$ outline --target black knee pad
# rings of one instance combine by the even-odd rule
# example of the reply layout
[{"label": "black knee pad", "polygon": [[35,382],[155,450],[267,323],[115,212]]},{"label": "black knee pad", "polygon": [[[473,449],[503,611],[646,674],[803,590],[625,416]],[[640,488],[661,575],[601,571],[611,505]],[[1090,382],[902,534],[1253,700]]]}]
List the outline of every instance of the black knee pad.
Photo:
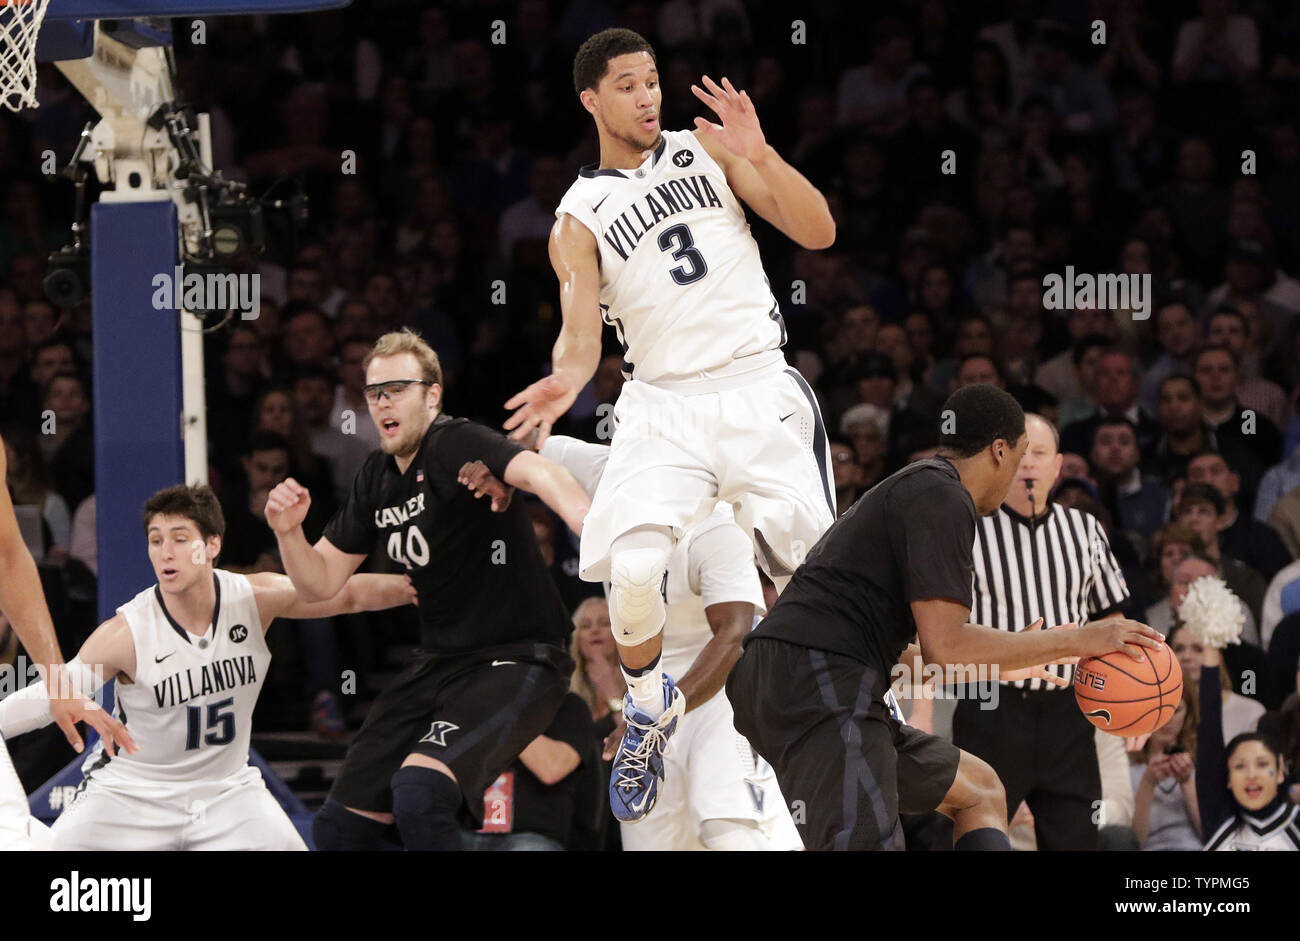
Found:
[{"label": "black knee pad", "polygon": [[382,849],[383,836],[388,825],[353,812],[332,797],[326,799],[325,803],[313,818],[312,835],[316,848],[321,851],[368,851]]},{"label": "black knee pad", "polygon": [[461,790],[455,781],[443,772],[417,765],[410,765],[399,769],[392,777],[390,783],[393,796],[393,811],[399,833],[407,850],[419,851],[461,850],[460,829],[457,816],[463,801]]}]

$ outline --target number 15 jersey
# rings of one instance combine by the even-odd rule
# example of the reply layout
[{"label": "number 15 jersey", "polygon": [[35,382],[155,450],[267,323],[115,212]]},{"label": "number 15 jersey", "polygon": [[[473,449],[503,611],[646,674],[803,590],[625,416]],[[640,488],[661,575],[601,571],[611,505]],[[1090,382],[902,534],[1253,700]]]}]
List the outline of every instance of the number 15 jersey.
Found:
[{"label": "number 15 jersey", "polygon": [[779,348],[785,344],[785,328],[741,204],[730,189],[723,170],[709,155],[691,130],[664,132],[657,148],[639,168],[625,170],[584,167],[557,207],[555,216],[571,215],[593,232],[598,246],[600,269],[599,299],[603,321],[614,326],[624,350],[623,376],[658,385],[739,374],[782,360]]}]

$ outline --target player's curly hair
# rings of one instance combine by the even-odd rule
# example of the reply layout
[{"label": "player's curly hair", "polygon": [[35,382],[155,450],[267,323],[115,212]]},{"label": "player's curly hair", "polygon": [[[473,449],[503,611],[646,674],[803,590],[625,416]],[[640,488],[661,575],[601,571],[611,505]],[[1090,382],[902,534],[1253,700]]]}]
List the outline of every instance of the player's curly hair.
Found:
[{"label": "player's curly hair", "polygon": [[634,31],[622,28],[609,28],[593,35],[584,42],[575,55],[573,73],[575,91],[579,94],[586,89],[595,89],[608,70],[608,61],[617,56],[646,51],[655,60],[653,48],[646,39]]},{"label": "player's curly hair", "polygon": [[206,485],[176,485],[158,491],[145,502],[142,520],[146,536],[152,519],[156,515],[178,516],[192,521],[204,539],[214,536],[224,536],[226,525],[220,502],[211,488]]},{"label": "player's curly hair", "polygon": [[1025,433],[1025,413],[1017,401],[1005,391],[994,386],[985,384],[972,384],[959,389],[950,395],[942,408],[940,428],[940,450],[960,458],[972,457],[1000,438],[1014,447]]}]

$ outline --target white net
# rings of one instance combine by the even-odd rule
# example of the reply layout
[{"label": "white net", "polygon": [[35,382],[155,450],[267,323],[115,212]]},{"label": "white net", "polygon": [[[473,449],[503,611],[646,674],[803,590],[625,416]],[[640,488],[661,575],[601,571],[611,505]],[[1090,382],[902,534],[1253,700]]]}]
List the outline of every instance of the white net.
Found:
[{"label": "white net", "polygon": [[39,32],[50,0],[0,0],[0,104],[14,112],[27,108],[36,108],[38,104],[35,93],[36,77],[36,45]]}]

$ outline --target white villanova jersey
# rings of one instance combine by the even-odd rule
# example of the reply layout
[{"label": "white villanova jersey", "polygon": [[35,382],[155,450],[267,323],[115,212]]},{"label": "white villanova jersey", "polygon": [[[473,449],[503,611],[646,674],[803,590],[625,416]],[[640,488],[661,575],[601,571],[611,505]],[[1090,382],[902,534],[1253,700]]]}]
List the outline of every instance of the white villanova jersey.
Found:
[{"label": "white villanova jersey", "polygon": [[217,602],[214,623],[203,637],[193,636],[173,620],[165,608],[158,585],[141,592],[117,610],[127,619],[135,646],[136,669],[133,683],[117,682],[115,711],[140,748],[134,755],[121,751],[111,759],[99,744],[83,766],[87,778],[106,784],[175,783],[218,780],[237,774],[248,766],[252,714],[271,658],[250,583],[245,576],[216,569]]},{"label": "white villanova jersey", "polygon": [[557,218],[568,213],[592,231],[598,244],[600,268],[599,300],[604,321],[614,327],[624,350],[623,376],[657,385],[734,375],[784,360],[779,350],[786,340],[785,327],[741,205],[727,183],[724,173],[690,130],[663,132],[660,145],[639,168],[625,170],[584,167],[555,210]]}]

